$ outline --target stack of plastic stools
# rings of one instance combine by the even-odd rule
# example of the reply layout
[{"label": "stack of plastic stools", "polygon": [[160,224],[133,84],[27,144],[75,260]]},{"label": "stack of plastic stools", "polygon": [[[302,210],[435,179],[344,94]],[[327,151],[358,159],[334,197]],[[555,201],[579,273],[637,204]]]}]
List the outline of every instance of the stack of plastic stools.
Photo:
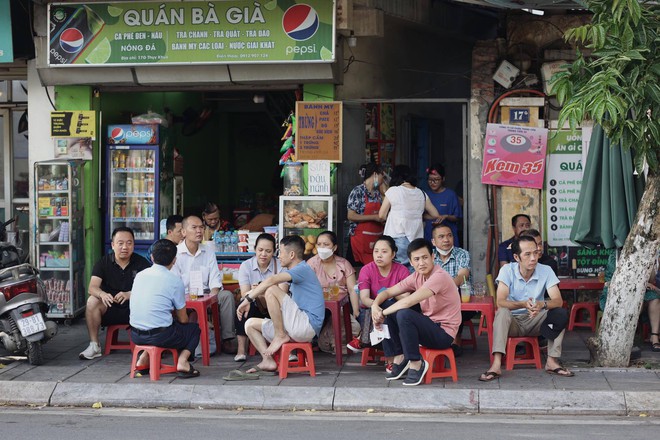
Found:
[{"label": "stack of plastic stools", "polygon": [[363,349],[361,357],[361,366],[366,366],[369,361],[377,362],[385,357],[384,352],[373,347],[368,347]]},{"label": "stack of plastic stools", "polygon": [[[123,324],[121,325],[111,325],[107,326],[106,330],[106,334],[104,350],[104,355],[108,355],[113,350],[133,350],[134,345],[131,339],[131,332],[129,324]],[[119,335],[122,330],[126,330],[128,335],[128,341],[119,341]]]},{"label": "stack of plastic stools", "polygon": [[[541,355],[537,337],[509,337],[507,342],[506,353],[506,362],[505,366],[506,370],[512,370],[515,365],[535,365],[536,369],[541,369]],[[524,355],[516,357],[516,346],[521,343],[525,343],[526,345]]]},{"label": "stack of plastic stools", "polygon": [[[159,380],[161,374],[177,373],[178,353],[176,349],[159,347],[146,345],[134,345],[130,377],[134,378],[136,372],[140,372],[136,368],[138,358],[141,352],[144,351],[148,352],[150,363],[149,368],[150,380],[155,381]],[[161,357],[164,352],[169,352],[173,357],[173,365],[163,363]]]},{"label": "stack of plastic stools", "polygon": [[[599,306],[598,303],[592,302],[578,302],[573,304],[570,313],[568,328],[569,331],[571,331],[576,327],[586,327],[590,328],[592,332],[596,332],[597,322],[597,311]],[[589,314],[589,321],[576,321],[579,311],[587,311]]]},{"label": "stack of plastic stools", "polygon": [[[455,383],[458,380],[456,363],[454,353],[451,348],[445,349],[432,349],[420,346],[420,352],[424,360],[429,363],[429,367],[423,382],[429,385],[434,378],[439,378],[450,377]],[[449,364],[449,369],[445,365],[445,357]]]},{"label": "stack of plastic stools", "polygon": [[[278,361],[279,379],[286,379],[289,372],[308,372],[312,378],[316,376],[312,345],[309,342],[305,343],[290,342],[283,344],[279,353],[274,357],[277,363]],[[298,362],[292,362],[288,361],[290,354],[296,351],[298,350]]]}]

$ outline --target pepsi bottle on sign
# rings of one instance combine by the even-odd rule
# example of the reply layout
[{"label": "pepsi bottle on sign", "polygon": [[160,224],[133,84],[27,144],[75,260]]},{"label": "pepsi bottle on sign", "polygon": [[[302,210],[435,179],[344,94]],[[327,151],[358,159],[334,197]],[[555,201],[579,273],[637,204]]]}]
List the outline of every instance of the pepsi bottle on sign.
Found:
[{"label": "pepsi bottle on sign", "polygon": [[104,27],[106,22],[88,6],[82,5],[68,7],[51,5],[49,12],[50,24],[49,65],[62,65],[73,64],[78,57]]}]

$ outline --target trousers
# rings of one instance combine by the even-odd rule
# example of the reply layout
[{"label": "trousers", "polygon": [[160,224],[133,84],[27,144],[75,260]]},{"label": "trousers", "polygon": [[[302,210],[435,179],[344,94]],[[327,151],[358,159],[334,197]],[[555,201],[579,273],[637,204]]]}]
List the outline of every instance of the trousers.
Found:
[{"label": "trousers", "polygon": [[[506,346],[508,337],[539,336],[541,327],[547,315],[547,310],[542,310],[533,318],[526,313],[513,315],[509,309],[501,307],[496,311],[493,327],[493,345],[492,352],[506,354]],[[565,329],[554,340],[548,340],[548,356],[557,358],[561,356],[563,338],[565,333]]]}]

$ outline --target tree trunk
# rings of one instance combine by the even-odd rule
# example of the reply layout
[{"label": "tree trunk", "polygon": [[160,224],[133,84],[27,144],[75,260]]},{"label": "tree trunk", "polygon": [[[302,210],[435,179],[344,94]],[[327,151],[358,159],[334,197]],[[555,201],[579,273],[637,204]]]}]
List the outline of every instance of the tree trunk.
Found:
[{"label": "tree trunk", "polygon": [[602,320],[599,334],[589,343],[594,365],[609,367],[627,367],[648,279],[656,261],[660,244],[660,175],[650,174],[631,230],[626,240],[617,264],[616,270],[610,282],[607,301]]}]

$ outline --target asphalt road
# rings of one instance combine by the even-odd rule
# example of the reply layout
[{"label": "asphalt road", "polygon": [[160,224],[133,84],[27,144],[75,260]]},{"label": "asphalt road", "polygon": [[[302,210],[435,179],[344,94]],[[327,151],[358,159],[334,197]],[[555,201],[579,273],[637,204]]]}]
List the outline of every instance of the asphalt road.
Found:
[{"label": "asphalt road", "polygon": [[358,438],[362,440],[405,439],[430,439],[449,438],[453,440],[486,438],[493,439],[568,439],[596,438],[600,440],[628,438],[654,439],[660,431],[660,418],[644,417],[594,417],[447,415],[371,413],[275,412],[196,410],[79,409],[75,408],[27,408],[5,407],[0,409],[0,438],[5,439],[64,439],[73,440],[138,439],[142,440],[183,439],[243,439],[260,440],[273,439],[336,440],[340,438]]}]

